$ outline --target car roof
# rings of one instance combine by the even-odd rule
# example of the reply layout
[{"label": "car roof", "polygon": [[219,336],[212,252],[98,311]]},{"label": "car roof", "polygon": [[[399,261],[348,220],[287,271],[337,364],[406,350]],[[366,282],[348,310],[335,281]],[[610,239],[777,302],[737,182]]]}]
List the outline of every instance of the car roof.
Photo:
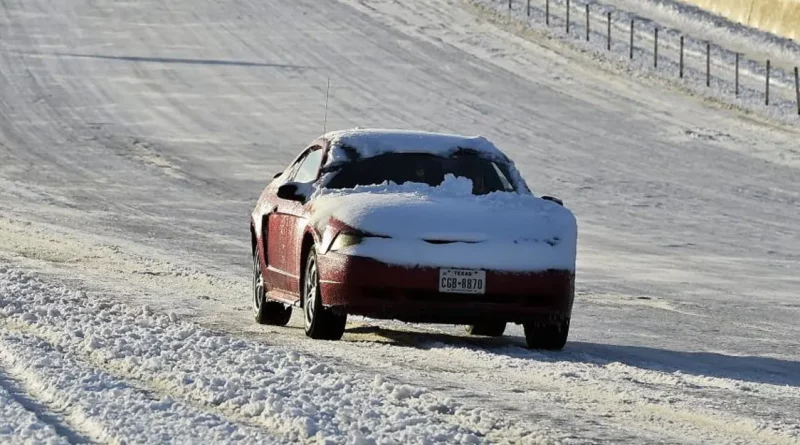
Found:
[{"label": "car roof", "polygon": [[443,156],[448,156],[459,150],[466,149],[473,150],[491,159],[501,162],[508,162],[508,158],[492,143],[487,139],[481,136],[464,136],[433,132],[383,129],[357,129],[335,131],[327,133],[321,138],[329,143],[331,150],[326,160],[326,166],[330,166],[351,160],[353,156],[359,159],[364,159],[387,153],[425,153]]}]

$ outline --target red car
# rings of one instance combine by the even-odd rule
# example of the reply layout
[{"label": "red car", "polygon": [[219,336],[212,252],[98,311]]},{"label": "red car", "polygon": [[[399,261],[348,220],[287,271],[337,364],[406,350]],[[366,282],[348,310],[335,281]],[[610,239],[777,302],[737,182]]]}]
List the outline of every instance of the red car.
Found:
[{"label": "red car", "polygon": [[559,350],[566,344],[573,307],[577,228],[573,214],[557,198],[533,196],[511,160],[485,138],[405,131],[356,129],[329,133],[314,141],[281,173],[263,191],[251,219],[254,288],[253,309],[258,324],[287,325],[293,307],[303,307],[306,335],[316,339],[341,339],[348,314],[413,322],[465,324],[472,335],[502,336],[508,322],[523,324],[528,347]]}]

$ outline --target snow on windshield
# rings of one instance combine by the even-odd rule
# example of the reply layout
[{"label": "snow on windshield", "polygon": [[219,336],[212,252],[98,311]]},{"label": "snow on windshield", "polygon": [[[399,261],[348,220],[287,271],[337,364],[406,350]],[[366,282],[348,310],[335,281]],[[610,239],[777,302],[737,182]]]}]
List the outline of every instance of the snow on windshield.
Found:
[{"label": "snow on windshield", "polygon": [[324,187],[330,189],[350,189],[358,186],[377,185],[388,181],[400,184],[411,182],[438,186],[443,182],[446,175],[450,174],[472,180],[474,195],[482,195],[499,191],[513,191],[513,188],[502,171],[494,162],[487,160],[472,152],[466,153],[458,152],[447,158],[429,154],[411,153],[388,153],[344,164],[333,172],[332,178],[325,183]]}]

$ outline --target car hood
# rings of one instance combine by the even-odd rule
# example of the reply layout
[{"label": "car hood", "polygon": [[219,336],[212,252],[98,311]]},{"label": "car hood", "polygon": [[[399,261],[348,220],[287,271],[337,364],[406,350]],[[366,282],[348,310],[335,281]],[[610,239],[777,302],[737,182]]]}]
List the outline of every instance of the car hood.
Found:
[{"label": "car hood", "polygon": [[372,234],[395,239],[422,240],[434,243],[462,242],[477,243],[490,241],[539,242],[554,244],[562,242],[573,243],[577,235],[576,221],[571,211],[555,203],[528,195],[506,192],[501,192],[483,196],[461,196],[426,194],[412,192],[382,193],[366,192],[336,193],[316,197],[311,204],[311,222],[316,225],[323,224],[333,218],[355,229]]}]

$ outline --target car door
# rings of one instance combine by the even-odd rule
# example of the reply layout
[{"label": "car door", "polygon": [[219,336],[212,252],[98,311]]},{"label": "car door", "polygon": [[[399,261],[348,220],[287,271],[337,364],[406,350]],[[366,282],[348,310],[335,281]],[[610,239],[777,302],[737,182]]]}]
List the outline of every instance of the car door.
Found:
[{"label": "car door", "polygon": [[[268,230],[268,274],[267,278],[272,286],[295,295],[299,297],[300,253],[303,233],[306,221],[304,203],[286,199],[276,198],[274,209],[269,217]],[[299,160],[287,181],[308,184],[313,183],[318,177],[323,151],[320,146],[313,146],[308,148]]]}]

